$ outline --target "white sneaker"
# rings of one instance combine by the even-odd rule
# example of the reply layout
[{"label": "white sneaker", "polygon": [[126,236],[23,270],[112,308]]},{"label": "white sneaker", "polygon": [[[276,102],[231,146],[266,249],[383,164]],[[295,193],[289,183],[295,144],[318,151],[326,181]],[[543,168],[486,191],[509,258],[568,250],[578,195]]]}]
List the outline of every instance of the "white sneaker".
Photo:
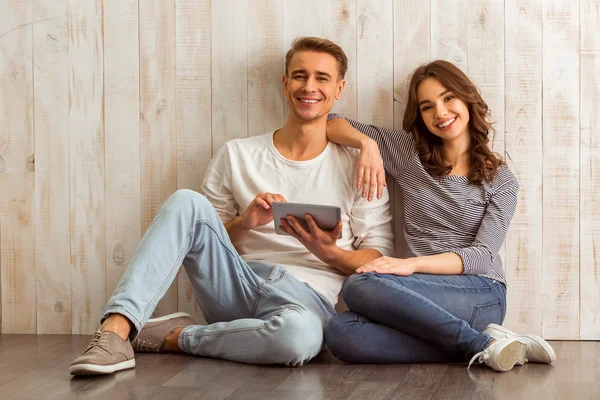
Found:
[{"label": "white sneaker", "polygon": [[484,363],[497,371],[504,372],[511,370],[516,364],[521,365],[525,364],[527,361],[526,357],[527,345],[519,340],[512,338],[498,340],[479,353],[475,354],[469,363],[468,368],[478,359],[478,363]]},{"label": "white sneaker", "polygon": [[542,363],[551,363],[556,360],[556,354],[552,347],[543,339],[539,336],[534,334],[527,334],[521,335],[509,330],[508,329],[496,324],[489,324],[484,331],[492,337],[497,340],[508,338],[515,338],[527,345],[527,358],[529,362]]}]

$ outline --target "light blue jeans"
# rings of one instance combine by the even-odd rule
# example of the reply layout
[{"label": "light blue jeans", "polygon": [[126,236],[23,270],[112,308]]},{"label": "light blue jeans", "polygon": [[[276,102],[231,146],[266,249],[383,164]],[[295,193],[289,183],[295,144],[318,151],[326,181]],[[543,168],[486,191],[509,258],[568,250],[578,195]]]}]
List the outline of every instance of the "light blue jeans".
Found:
[{"label": "light blue jeans", "polygon": [[436,362],[441,363],[465,361],[488,346],[493,339],[483,331],[489,323],[502,324],[506,310],[506,288],[502,283],[488,278],[472,275],[438,275],[416,274],[406,276],[372,273],[351,275],[346,281],[342,290],[342,296],[350,311],[339,314],[330,320],[326,330],[327,344],[334,355],[344,361],[362,363],[419,363]]},{"label": "light blue jeans", "polygon": [[296,367],[308,361],[325,348],[324,330],[328,320],[335,314],[331,305],[306,284],[299,281],[280,266],[262,263],[247,263],[239,256],[215,210],[206,198],[200,194],[189,190],[178,190],[163,205],[142,239],[119,284],[108,303],[101,320],[114,312],[125,316],[135,325],[129,337],[133,340],[150,317],[157,304],[176,277],[182,262],[194,289],[195,294],[208,325],[195,325],[184,328],[179,339],[180,348],[190,354],[257,364],[283,364]]}]

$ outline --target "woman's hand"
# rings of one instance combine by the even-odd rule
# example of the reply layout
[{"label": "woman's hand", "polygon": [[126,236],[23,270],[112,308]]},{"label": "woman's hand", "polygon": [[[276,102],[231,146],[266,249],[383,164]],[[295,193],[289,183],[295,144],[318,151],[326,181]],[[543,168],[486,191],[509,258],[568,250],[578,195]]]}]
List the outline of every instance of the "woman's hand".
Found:
[{"label": "woman's hand", "polygon": [[368,201],[372,200],[376,190],[377,192],[377,197],[381,199],[383,189],[386,185],[383,163],[379,149],[375,141],[354,128],[348,121],[342,118],[336,118],[328,121],[326,131],[327,139],[335,143],[346,146],[359,149],[360,153],[359,164],[357,170],[357,189],[362,191],[363,198],[368,197]]},{"label": "woman's hand", "polygon": [[385,176],[385,172],[382,158],[377,144],[374,140],[370,139],[360,147],[360,155],[358,167],[356,184],[359,191],[362,187],[362,197],[365,198],[368,196],[368,201],[372,201],[375,191],[377,191],[377,199],[382,198],[383,188],[387,186]]},{"label": "woman's hand", "polygon": [[390,274],[404,276],[409,276],[416,272],[417,264],[414,259],[403,259],[383,256],[364,265],[356,270],[357,273],[374,272],[385,274]]}]

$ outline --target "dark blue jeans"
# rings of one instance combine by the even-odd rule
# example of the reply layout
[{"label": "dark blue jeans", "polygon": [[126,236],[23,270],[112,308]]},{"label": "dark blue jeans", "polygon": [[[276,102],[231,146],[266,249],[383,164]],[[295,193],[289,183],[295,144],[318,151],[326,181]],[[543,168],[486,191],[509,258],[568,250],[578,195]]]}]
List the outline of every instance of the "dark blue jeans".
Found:
[{"label": "dark blue jeans", "polygon": [[506,310],[506,290],[504,284],[491,279],[473,275],[438,275],[416,274],[409,276],[384,275],[371,272],[353,275],[348,278],[342,290],[342,296],[350,311],[338,314],[329,321],[326,330],[326,341],[333,354],[343,361],[361,363],[402,363],[459,362],[470,359],[473,355],[487,347],[493,339],[483,331],[489,323],[502,324]]}]

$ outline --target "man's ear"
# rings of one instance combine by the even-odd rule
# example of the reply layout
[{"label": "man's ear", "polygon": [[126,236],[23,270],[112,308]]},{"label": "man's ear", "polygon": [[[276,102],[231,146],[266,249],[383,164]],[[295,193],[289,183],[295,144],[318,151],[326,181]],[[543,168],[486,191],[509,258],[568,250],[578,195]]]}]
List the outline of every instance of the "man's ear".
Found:
[{"label": "man's ear", "polygon": [[287,85],[288,81],[287,76],[285,73],[282,77],[282,80],[284,91],[287,89]]},{"label": "man's ear", "polygon": [[337,83],[336,94],[335,98],[337,99],[335,100],[340,100],[342,97],[342,93],[346,83],[345,79],[340,79]]}]

